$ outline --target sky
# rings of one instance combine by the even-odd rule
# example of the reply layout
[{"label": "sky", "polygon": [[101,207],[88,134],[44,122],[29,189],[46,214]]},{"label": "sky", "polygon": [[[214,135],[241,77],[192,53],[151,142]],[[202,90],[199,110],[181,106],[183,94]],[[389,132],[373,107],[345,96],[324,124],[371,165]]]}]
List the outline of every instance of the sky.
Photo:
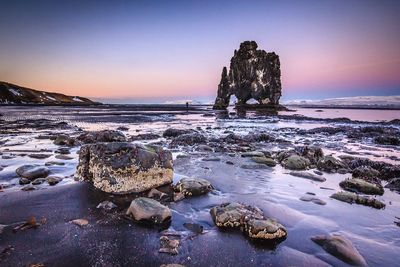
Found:
[{"label": "sky", "polygon": [[103,99],[118,99],[128,101],[174,99],[214,99],[223,66],[228,66],[234,50],[245,40],[255,40],[261,49],[275,52],[280,56],[283,99],[317,99],[346,96],[369,95],[400,95],[400,1],[370,0],[324,1],[234,1],[100,1],[40,1],[0,0],[0,80],[36,89]]}]

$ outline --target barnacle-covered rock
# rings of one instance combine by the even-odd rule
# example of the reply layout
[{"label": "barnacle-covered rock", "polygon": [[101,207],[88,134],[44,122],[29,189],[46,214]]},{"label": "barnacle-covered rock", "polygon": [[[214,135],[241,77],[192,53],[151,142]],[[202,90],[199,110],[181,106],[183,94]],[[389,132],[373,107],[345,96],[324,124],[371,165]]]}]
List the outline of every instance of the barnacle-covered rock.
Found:
[{"label": "barnacle-covered rock", "polygon": [[198,178],[183,178],[175,185],[175,190],[185,195],[186,196],[193,196],[205,194],[211,191],[213,188],[210,182],[204,179]]},{"label": "barnacle-covered rock", "polygon": [[287,233],[286,229],[280,224],[275,220],[269,218],[267,219],[252,219],[248,220],[245,224],[245,232],[250,238],[257,239],[272,240],[284,238],[286,237]]},{"label": "barnacle-covered rock", "polygon": [[105,192],[119,194],[135,192],[142,192],[152,188],[171,183],[173,176],[173,169],[172,156],[171,152],[155,146],[147,146],[122,142],[114,142],[110,143],[99,143],[82,146],[79,153],[79,163],[77,169],[76,175],[79,180],[84,180],[91,181],[95,187]]},{"label": "barnacle-covered rock", "polygon": [[239,203],[225,203],[218,206],[213,207],[210,211],[210,213],[213,219],[215,224],[219,227],[230,227],[230,228],[243,226],[246,221],[252,218],[257,219],[263,219],[263,212],[259,208],[246,205]]}]

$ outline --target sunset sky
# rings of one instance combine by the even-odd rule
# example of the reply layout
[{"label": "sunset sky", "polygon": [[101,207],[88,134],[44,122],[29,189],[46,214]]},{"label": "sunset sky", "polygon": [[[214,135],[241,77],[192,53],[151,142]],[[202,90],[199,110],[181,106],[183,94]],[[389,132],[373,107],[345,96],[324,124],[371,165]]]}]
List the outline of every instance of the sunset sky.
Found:
[{"label": "sunset sky", "polygon": [[362,95],[400,95],[400,1],[351,1],[271,1],[106,1],[38,1],[0,0],[0,80],[28,87],[74,95],[102,98],[140,99],[187,98],[214,99],[223,66],[228,66],[234,51],[243,40],[256,40],[262,50],[275,51],[280,56],[284,99],[308,99]]}]

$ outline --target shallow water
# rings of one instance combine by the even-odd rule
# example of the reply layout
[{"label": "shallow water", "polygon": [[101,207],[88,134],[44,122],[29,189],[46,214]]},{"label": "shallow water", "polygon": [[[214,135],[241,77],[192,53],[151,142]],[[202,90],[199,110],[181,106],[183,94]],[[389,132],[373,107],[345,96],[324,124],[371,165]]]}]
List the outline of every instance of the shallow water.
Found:
[{"label": "shallow water", "polygon": [[[183,177],[190,176],[208,179],[216,189],[207,195],[168,204],[174,214],[169,230],[174,230],[186,237],[191,234],[182,224],[186,222],[200,223],[206,230],[204,234],[182,240],[177,257],[158,253],[160,233],[155,229],[145,228],[100,212],[95,208],[102,200],[110,198],[114,201],[122,201],[95,190],[87,184],[73,181],[73,176],[78,160],[77,147],[71,149],[70,160],[58,160],[53,152],[58,148],[50,139],[36,139],[38,135],[64,133],[74,135],[76,130],[45,129],[41,130],[18,129],[21,133],[1,134],[0,183],[9,184],[0,194],[0,224],[9,224],[26,220],[28,216],[47,217],[47,224],[37,229],[16,233],[5,232],[0,240],[0,246],[13,245],[16,249],[0,265],[11,266],[42,262],[49,266],[72,266],[80,265],[103,266],[123,266],[135,264],[139,266],[158,266],[163,263],[179,263],[191,266],[346,266],[343,262],[327,253],[320,247],[311,241],[310,237],[321,234],[339,233],[349,238],[371,266],[397,266],[400,253],[400,228],[393,223],[400,214],[400,195],[388,190],[378,199],[386,203],[386,209],[378,210],[364,206],[347,204],[330,198],[331,193],[341,190],[338,183],[352,174],[324,174],[326,182],[316,182],[292,176],[280,166],[258,170],[241,168],[242,164],[251,164],[250,160],[237,154],[232,157],[224,153],[212,152],[200,152],[191,147],[181,147],[173,150],[174,154],[175,182]],[[2,118],[8,121],[19,119],[47,119],[63,121],[86,130],[115,129],[120,126],[128,127],[127,136],[148,133],[160,134],[169,127],[198,130],[209,138],[223,136],[229,133],[244,134],[261,131],[286,140],[291,143],[259,143],[257,149],[276,151],[293,145],[298,146],[310,144],[322,146],[325,154],[344,155],[355,155],[399,165],[400,147],[373,144],[369,139],[358,142],[350,140],[342,134],[332,135],[315,134],[311,136],[297,134],[298,129],[310,129],[323,126],[336,126],[344,123],[316,121],[297,121],[248,113],[245,118],[238,118],[234,113],[227,117],[203,115],[212,111],[207,107],[193,111],[138,110],[124,107],[79,108],[61,107],[1,107]],[[216,228],[208,212],[212,206],[233,200],[260,207],[268,217],[276,218],[288,231],[287,239],[273,247],[260,246],[245,238],[240,232],[222,231]],[[64,162],[64,166],[50,166],[51,173],[65,177],[61,183],[53,187],[39,185],[35,191],[27,192],[21,191],[15,169],[24,164],[36,163],[41,165],[49,161]],[[382,120],[389,121],[400,117],[398,111],[390,112],[383,110],[374,111],[374,117],[367,111],[348,110],[316,112],[308,109],[296,111],[303,115],[325,118],[346,117],[357,120]],[[328,204],[324,206],[298,200],[309,191]],[[67,222],[77,218],[87,218],[92,226],[84,229],[78,228]],[[26,155],[32,153],[47,153],[53,154],[47,159],[33,159]],[[167,144],[166,139],[161,138],[138,142]],[[202,158],[219,158],[219,161],[203,161]],[[184,158],[175,158],[179,154],[189,155]],[[361,125],[348,123],[351,128]]]}]

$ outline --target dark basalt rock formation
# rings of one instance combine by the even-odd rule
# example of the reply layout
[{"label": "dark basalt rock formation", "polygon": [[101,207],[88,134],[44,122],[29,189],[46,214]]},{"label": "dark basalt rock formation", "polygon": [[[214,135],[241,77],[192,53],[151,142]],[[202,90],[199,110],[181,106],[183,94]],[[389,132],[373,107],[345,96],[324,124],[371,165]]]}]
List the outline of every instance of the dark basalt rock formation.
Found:
[{"label": "dark basalt rock formation", "polygon": [[224,109],[228,107],[231,95],[235,95],[238,100],[237,106],[245,105],[247,101],[253,98],[261,104],[267,104],[270,106],[278,106],[281,93],[281,83],[280,76],[281,76],[279,56],[272,52],[268,53],[263,50],[257,50],[257,43],[254,41],[246,41],[240,44],[239,50],[235,50],[234,55],[231,59],[229,74],[226,67],[223,68],[220,83],[218,86],[218,94],[213,109]]},{"label": "dark basalt rock formation", "polygon": [[47,92],[23,87],[13,84],[5,82],[0,81],[0,104],[30,104],[53,105],[88,105],[101,104],[91,100],[87,98],[76,96],[70,96],[58,93]]}]

